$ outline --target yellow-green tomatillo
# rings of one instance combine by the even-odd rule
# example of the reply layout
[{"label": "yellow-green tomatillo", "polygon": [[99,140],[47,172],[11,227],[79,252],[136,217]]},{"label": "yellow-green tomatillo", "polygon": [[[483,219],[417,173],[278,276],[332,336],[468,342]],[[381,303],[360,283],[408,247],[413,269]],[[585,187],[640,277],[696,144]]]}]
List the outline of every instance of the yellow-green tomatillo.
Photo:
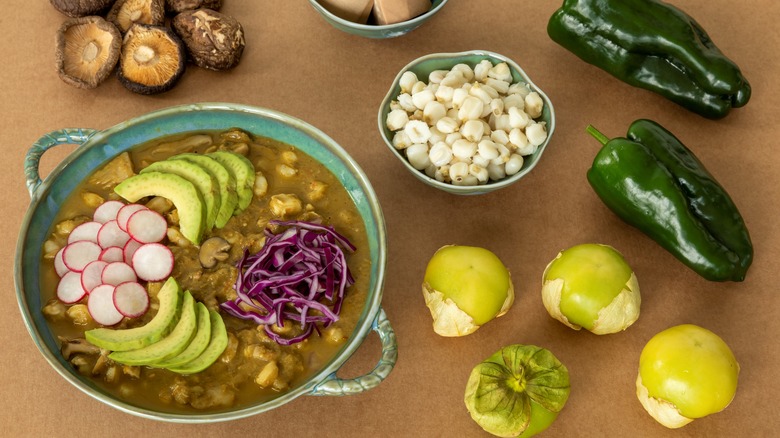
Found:
[{"label": "yellow-green tomatillo", "polygon": [[717,334],[696,325],[686,324],[667,329],[655,335],[645,346],[640,356],[638,377],[636,383],[638,398],[648,413],[660,423],[669,428],[679,428],[696,419],[721,411],[729,405],[736,393],[739,371],[739,366],[730,348]]},{"label": "yellow-green tomatillo", "polygon": [[454,337],[467,335],[474,332],[482,325],[506,313],[514,302],[514,291],[509,271],[497,256],[489,250],[477,247],[451,245],[440,248],[433,256],[427,266],[422,287],[424,298],[433,318],[434,331],[442,336]]},{"label": "yellow-green tomatillo", "polygon": [[543,274],[542,301],[549,314],[566,325],[576,330],[583,327],[595,334],[610,334],[624,330],[639,318],[641,299],[639,286],[636,276],[621,254],[611,246],[599,244],[581,244],[560,252],[557,256],[546,268]]},{"label": "yellow-green tomatillo", "polygon": [[531,345],[512,345],[503,348],[478,365],[472,370],[467,383],[464,400],[472,419],[486,431],[494,435],[504,437],[530,437],[545,430],[555,420],[567,401],[570,391],[568,370],[549,350]]}]

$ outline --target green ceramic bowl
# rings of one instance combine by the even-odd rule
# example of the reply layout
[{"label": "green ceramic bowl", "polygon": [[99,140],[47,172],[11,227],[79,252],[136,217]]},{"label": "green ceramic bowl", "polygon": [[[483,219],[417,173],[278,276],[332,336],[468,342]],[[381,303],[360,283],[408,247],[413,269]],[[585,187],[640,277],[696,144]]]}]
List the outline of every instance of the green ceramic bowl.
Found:
[{"label": "green ceramic bowl", "polygon": [[448,0],[433,0],[431,9],[424,14],[404,22],[386,25],[372,25],[355,23],[341,18],[335,15],[326,9],[316,0],[308,0],[314,8],[326,21],[338,29],[351,34],[364,37],[377,39],[398,37],[404,35],[420,26],[427,21],[441,9],[446,4]]},{"label": "green ceramic bowl", "polygon": [[[386,259],[386,232],[384,220],[376,195],[367,178],[355,161],[333,140],[317,129],[298,119],[266,109],[226,103],[203,103],[167,108],[138,117],[102,131],[87,129],[67,129],[47,134],[29,149],[25,162],[25,175],[32,202],[24,218],[17,244],[14,277],[19,308],[32,339],[49,364],[70,383],[90,396],[119,410],[142,417],[170,422],[193,423],[231,420],[257,414],[282,405],[301,395],[343,395],[356,394],[375,387],[384,380],[392,369],[397,357],[395,335],[381,307]],[[371,268],[368,294],[359,322],[346,343],[326,365],[304,382],[272,399],[236,409],[210,414],[189,414],[162,412],[136,405],[106,392],[89,379],[77,373],[59,352],[59,343],[50,330],[41,310],[46,303],[42,302],[40,287],[42,248],[60,206],[85,178],[102,165],[123,152],[160,137],[209,130],[226,130],[234,127],[292,145],[325,165],[345,187],[355,203],[368,233]],[[379,336],[382,344],[382,356],[374,370],[365,375],[352,379],[340,379],[335,374],[373,329]],[[37,170],[42,153],[60,144],[78,144],[78,148],[65,159],[42,181]]]},{"label": "green ceramic bowl", "polygon": [[[526,175],[536,166],[554,133],[555,127],[555,117],[553,105],[548,97],[540,88],[536,86],[518,64],[503,55],[483,50],[475,50],[458,53],[437,53],[424,56],[412,61],[399,72],[380,106],[378,114],[378,128],[385,143],[395,157],[417,178],[426,184],[453,194],[466,195],[484,194],[510,185],[518,181]],[[475,186],[458,186],[440,181],[429,177],[423,172],[416,169],[411,165],[402,152],[395,148],[392,143],[393,133],[386,127],[386,119],[390,109],[390,104],[400,93],[399,81],[404,72],[411,71],[415,73],[419,79],[426,82],[431,72],[437,70],[448,70],[457,64],[464,63],[472,67],[485,59],[490,60],[494,65],[505,61],[510,68],[514,82],[521,82],[527,84],[530,89],[539,93],[544,103],[543,112],[538,120],[546,122],[548,137],[538,148],[534,154],[524,157],[524,162],[520,172],[497,181],[490,181],[486,184]]]}]

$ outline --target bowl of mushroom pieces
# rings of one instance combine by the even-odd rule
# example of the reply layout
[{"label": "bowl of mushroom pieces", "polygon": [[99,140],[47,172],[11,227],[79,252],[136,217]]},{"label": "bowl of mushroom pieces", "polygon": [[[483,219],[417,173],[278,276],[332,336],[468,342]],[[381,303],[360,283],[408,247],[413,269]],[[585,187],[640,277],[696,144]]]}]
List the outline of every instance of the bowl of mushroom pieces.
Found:
[{"label": "bowl of mushroom pieces", "polygon": [[518,181],[537,165],[555,130],[555,116],[553,106],[546,94],[535,85],[519,65],[503,55],[483,50],[430,54],[412,61],[398,73],[379,109],[378,125],[381,135],[392,154],[417,178],[424,183],[452,194],[467,195],[484,194],[510,185]]}]

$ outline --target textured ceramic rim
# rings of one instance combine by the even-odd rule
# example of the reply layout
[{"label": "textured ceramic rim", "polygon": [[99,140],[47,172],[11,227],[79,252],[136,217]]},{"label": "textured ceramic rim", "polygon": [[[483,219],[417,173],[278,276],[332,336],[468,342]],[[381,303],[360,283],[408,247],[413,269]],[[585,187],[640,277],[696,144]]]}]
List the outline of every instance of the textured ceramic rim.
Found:
[{"label": "textured ceramic rim", "polygon": [[[355,161],[335,141],[318,129],[299,119],[268,109],[229,103],[200,103],[172,107],[148,113],[97,132],[62,161],[36,189],[22,223],[16,250],[14,276],[18,304],[28,331],[37,347],[49,364],[70,383],[86,394],[121,411],[144,418],[177,423],[201,423],[233,420],[247,417],[276,408],[300,396],[311,393],[322,383],[334,379],[337,371],[359,347],[374,325],[383,322],[381,306],[386,260],[386,227],[378,199],[365,174]],[[24,292],[23,264],[26,241],[32,219],[39,204],[47,199],[47,195],[66,167],[78,164],[78,159],[94,147],[108,148],[114,157],[126,149],[115,149],[106,140],[128,128],[173,116],[181,116],[194,111],[201,112],[232,112],[271,120],[297,131],[324,146],[341,161],[364,192],[370,216],[362,219],[375,221],[377,245],[377,268],[374,285],[368,292],[367,299],[357,325],[347,342],[326,366],[293,389],[275,398],[236,410],[202,414],[169,413],[138,407],[109,395],[75,374],[62,363],[63,359],[48,348],[30,310]],[[154,137],[197,131],[184,129],[174,132],[156,132]]]},{"label": "textured ceramic rim", "polygon": [[339,17],[335,15],[326,9],[315,0],[309,0],[309,3],[322,15],[328,20],[339,25],[339,30],[350,29],[354,29],[360,31],[362,36],[370,35],[376,38],[384,38],[400,36],[405,34],[418,27],[441,9],[449,0],[441,0],[427,12],[410,20],[398,23],[383,25],[371,25],[352,22]]},{"label": "textured ceramic rim", "polygon": [[[378,117],[378,128],[386,145],[397,159],[417,178],[424,183],[452,194],[469,195],[484,194],[510,185],[516,182],[531,171],[537,164],[553,135],[555,128],[555,114],[553,106],[548,96],[535,84],[518,64],[505,56],[485,50],[474,50],[465,52],[449,53],[436,53],[423,56],[412,61],[400,70],[391,85],[379,108]],[[494,64],[498,62],[506,62],[513,72],[513,78],[516,82],[519,77],[532,91],[536,91],[542,97],[545,106],[543,114],[548,114],[546,118],[548,137],[538,148],[531,159],[527,158],[521,170],[516,174],[497,181],[490,181],[486,184],[475,186],[459,186],[439,181],[414,168],[402,153],[393,146],[389,131],[384,123],[390,103],[400,92],[400,79],[404,72],[411,70],[426,62],[435,61],[447,61],[450,67],[470,57],[475,57],[492,60]]]}]

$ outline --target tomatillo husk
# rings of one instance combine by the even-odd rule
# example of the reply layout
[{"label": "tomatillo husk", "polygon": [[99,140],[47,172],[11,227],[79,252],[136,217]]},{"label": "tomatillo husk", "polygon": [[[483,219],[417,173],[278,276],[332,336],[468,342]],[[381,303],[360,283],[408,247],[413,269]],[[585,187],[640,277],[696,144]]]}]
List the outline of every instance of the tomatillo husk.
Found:
[{"label": "tomatillo husk", "polygon": [[584,328],[597,335],[616,333],[626,329],[639,318],[641,302],[640,288],[636,276],[621,254],[611,246],[600,244],[580,244],[558,253],[555,259],[548,264],[543,274],[542,301],[549,314],[555,319],[576,330]]},{"label": "tomatillo husk", "polygon": [[514,291],[509,271],[495,254],[484,248],[465,246],[449,245],[441,248],[434,254],[427,266],[422,287],[423,296],[433,318],[433,330],[441,336],[452,337],[464,336],[474,332],[482,325],[505,314],[514,302]]},{"label": "tomatillo husk", "polygon": [[569,373],[566,367],[548,350],[537,346],[516,344],[503,348],[475,367],[470,374],[466,387],[464,401],[472,419],[486,431],[499,437],[529,437],[545,430],[555,420],[567,401],[570,391]]}]

